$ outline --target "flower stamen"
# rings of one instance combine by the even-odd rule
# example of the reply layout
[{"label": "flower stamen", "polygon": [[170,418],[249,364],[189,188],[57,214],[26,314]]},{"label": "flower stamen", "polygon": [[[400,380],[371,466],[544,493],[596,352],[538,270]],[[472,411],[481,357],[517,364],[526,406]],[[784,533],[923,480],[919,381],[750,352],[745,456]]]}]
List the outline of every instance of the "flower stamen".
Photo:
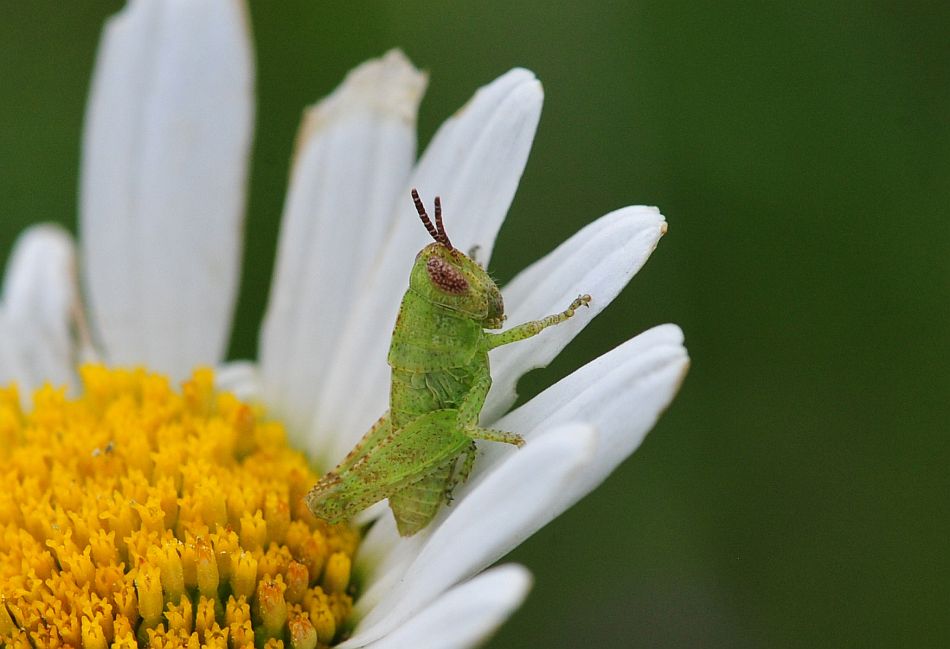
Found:
[{"label": "flower stamen", "polygon": [[81,368],[83,394],[74,400],[49,385],[35,392],[32,412],[23,411],[15,387],[0,389],[0,479],[6,487],[0,493],[0,647],[205,647],[291,646],[312,649],[334,643],[352,610],[351,565],[360,534],[346,525],[330,525],[312,516],[300,499],[316,478],[303,455],[287,447],[282,427],[230,394],[215,392],[212,372],[198,369],[177,394],[166,378],[140,370],[112,370],[92,365]]}]

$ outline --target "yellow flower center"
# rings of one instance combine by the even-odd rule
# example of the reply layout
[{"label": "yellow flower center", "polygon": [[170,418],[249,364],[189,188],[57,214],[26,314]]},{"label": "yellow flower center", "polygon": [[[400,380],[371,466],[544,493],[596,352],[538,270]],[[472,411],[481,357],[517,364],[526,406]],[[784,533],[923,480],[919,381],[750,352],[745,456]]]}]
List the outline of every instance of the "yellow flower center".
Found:
[{"label": "yellow flower center", "polygon": [[359,540],[358,532],[345,525],[330,525],[312,516],[301,499],[316,478],[303,455],[287,447],[282,427],[230,394],[214,392],[212,371],[199,369],[176,393],[166,378],[140,370],[112,370],[99,366],[82,367],[83,395],[70,400],[62,389],[44,387],[35,393],[32,412],[22,412],[15,387],[0,391],[0,647],[222,647],[288,647],[313,649],[338,639],[352,608],[350,585],[351,558]]}]

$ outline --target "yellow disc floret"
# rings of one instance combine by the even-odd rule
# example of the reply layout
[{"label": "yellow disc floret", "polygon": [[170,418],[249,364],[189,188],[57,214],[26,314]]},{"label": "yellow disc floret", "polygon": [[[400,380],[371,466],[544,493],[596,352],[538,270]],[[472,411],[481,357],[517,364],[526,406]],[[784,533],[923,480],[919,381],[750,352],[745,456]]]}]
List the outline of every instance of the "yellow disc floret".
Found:
[{"label": "yellow disc floret", "polygon": [[0,647],[115,647],[316,648],[334,643],[352,608],[350,573],[359,533],[345,525],[330,525],[313,517],[301,499],[316,478],[303,455],[287,447],[282,427],[230,394],[215,392],[211,370],[199,370],[176,392],[164,377],[139,370],[113,370],[91,365],[81,368],[83,394],[69,399],[64,390],[47,386],[34,393],[32,412],[23,411],[15,388],[0,389],[0,603]]}]

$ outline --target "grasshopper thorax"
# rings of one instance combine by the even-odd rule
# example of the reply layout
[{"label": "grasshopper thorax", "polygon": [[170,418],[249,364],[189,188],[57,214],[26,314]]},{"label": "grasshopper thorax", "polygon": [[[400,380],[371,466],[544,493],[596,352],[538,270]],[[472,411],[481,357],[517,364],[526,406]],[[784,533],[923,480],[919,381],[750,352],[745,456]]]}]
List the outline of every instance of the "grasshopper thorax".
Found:
[{"label": "grasshopper thorax", "polygon": [[410,275],[410,289],[431,303],[445,307],[480,323],[483,327],[491,329],[501,328],[504,318],[504,306],[500,290],[485,270],[469,257],[453,247],[445,231],[442,221],[441,203],[439,197],[435,199],[436,226],[430,221],[417,192],[413,189],[412,194],[419,216],[436,242],[426,246],[418,253]]}]

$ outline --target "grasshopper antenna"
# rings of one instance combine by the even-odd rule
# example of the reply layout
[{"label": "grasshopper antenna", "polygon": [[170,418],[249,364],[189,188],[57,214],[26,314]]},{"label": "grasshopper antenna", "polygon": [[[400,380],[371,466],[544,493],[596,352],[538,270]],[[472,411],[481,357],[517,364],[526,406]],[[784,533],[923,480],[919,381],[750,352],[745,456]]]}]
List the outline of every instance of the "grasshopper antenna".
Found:
[{"label": "grasshopper antenna", "polygon": [[418,214],[430,235],[435,241],[441,244],[450,250],[454,249],[445,231],[442,219],[442,210],[440,197],[435,197],[435,215],[436,225],[433,225],[420,198],[417,190],[413,187],[411,194]]},{"label": "grasshopper antenna", "polygon": [[439,234],[429,217],[416,189],[412,188],[411,193],[415,206],[419,216],[432,238],[436,241],[441,243],[441,239]]},{"label": "grasshopper antenna", "polygon": [[447,235],[443,224],[441,200],[439,196],[436,196],[434,200],[435,206],[435,220],[437,229],[441,238],[440,242],[449,250],[453,250],[453,247]]}]

